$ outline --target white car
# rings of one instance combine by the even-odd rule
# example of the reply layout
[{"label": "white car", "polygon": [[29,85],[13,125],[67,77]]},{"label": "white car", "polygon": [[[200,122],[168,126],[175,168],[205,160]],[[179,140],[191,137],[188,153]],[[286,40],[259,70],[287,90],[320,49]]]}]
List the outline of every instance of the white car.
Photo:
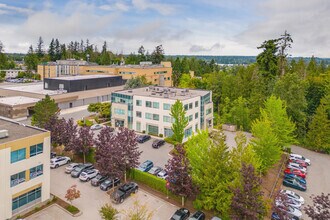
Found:
[{"label": "white car", "polygon": [[91,130],[98,130],[103,128],[103,125],[97,124],[91,126]]},{"label": "white car", "polygon": [[71,162],[71,159],[69,157],[63,156],[58,156],[56,157],[51,159],[50,162],[50,167],[53,168],[58,168],[60,166],[67,164]]},{"label": "white car", "polygon": [[284,212],[286,212],[286,213],[299,219],[301,219],[302,215],[302,212],[299,210],[291,206],[283,207],[285,206],[279,205],[278,208]]},{"label": "white car", "polygon": [[290,199],[289,198],[285,201],[280,200],[282,199],[276,199],[275,202],[276,206],[278,206],[282,205],[282,206],[286,205],[293,206],[291,207],[296,208],[300,210],[302,205],[300,202],[292,199]]},{"label": "white car", "polygon": [[290,159],[296,159],[305,161],[308,165],[311,165],[311,163],[310,159],[308,159],[302,156],[303,155],[295,154],[290,154]]},{"label": "white car", "polygon": [[72,163],[68,165],[65,169],[65,173],[70,174],[73,169],[79,165],[81,164],[78,163]]},{"label": "white car", "polygon": [[164,170],[160,171],[157,175],[157,177],[164,179],[166,179],[168,176],[167,172]]},{"label": "white car", "polygon": [[298,163],[294,163],[290,162],[287,167],[290,168],[301,170],[302,172],[307,173],[307,169],[299,164]]},{"label": "white car", "polygon": [[91,179],[92,179],[98,175],[99,171],[96,169],[89,169],[84,171],[80,174],[79,178],[81,181],[85,181],[86,182],[90,180]]},{"label": "white car", "polygon": [[282,193],[286,194],[289,199],[292,199],[297,201],[301,203],[302,204],[304,204],[304,200],[305,201],[303,197],[294,192],[290,190],[281,190],[281,194]]}]

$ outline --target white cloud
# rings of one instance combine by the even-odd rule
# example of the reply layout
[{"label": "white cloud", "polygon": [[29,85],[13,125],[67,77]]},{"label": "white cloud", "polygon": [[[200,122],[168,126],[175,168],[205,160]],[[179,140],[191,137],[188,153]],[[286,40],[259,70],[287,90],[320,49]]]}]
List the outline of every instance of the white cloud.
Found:
[{"label": "white cloud", "polygon": [[154,10],[158,12],[163,15],[169,15],[175,12],[177,7],[172,4],[168,4],[154,1],[146,0],[132,0],[132,2],[133,6],[139,10],[143,11],[149,9]]},{"label": "white cloud", "polygon": [[0,3],[0,9],[2,12],[2,14],[6,14],[17,13],[27,14],[32,12],[32,10],[28,8],[17,7],[8,5],[3,3]]},{"label": "white cloud", "polygon": [[207,46],[197,45],[195,44],[190,47],[189,51],[193,53],[204,52],[209,52],[213,50],[218,49],[224,48],[225,47],[219,44],[220,43],[216,43],[211,46]]},{"label": "white cloud", "polygon": [[104,4],[98,7],[101,9],[107,11],[121,11],[125,12],[129,11],[130,7],[129,5],[122,1],[119,1],[115,2],[111,2],[108,4]]}]

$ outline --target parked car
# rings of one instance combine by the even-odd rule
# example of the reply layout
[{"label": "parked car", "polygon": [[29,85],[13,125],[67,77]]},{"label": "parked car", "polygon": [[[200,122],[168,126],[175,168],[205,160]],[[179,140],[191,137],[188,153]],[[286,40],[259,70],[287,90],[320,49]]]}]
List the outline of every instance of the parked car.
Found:
[{"label": "parked car", "polygon": [[307,183],[305,179],[294,174],[285,174],[284,177],[284,179],[294,179],[301,183],[301,184],[305,184],[306,185]]},{"label": "parked car", "polygon": [[309,165],[311,165],[311,163],[310,159],[308,159],[302,156],[303,155],[295,154],[290,154],[290,159],[299,159],[304,161]]},{"label": "parked car", "polygon": [[295,200],[301,203],[302,204],[304,204],[304,200],[305,201],[303,197],[294,192],[290,190],[284,190],[286,189],[282,190],[281,189],[281,193],[282,193],[286,194],[288,198]]},{"label": "parked car", "polygon": [[157,149],[161,147],[161,146],[165,144],[165,142],[166,141],[162,140],[156,139],[158,140],[154,140],[153,144],[152,142],[152,147],[154,148],[158,148]]},{"label": "parked car", "polygon": [[206,217],[204,213],[201,211],[197,211],[188,219],[191,220],[205,220],[205,216]]},{"label": "parked car", "polygon": [[51,159],[56,157],[57,156],[56,152],[52,152],[51,151],[50,156]]},{"label": "parked car", "polygon": [[307,169],[304,167],[296,163],[289,163],[287,166],[287,168],[291,168],[300,170],[305,173],[307,173]]},{"label": "parked car", "polygon": [[307,168],[308,165],[305,161],[297,159],[289,159],[289,162],[292,163],[296,163],[302,166],[303,167]]},{"label": "parked car", "polygon": [[297,181],[293,179],[284,179],[283,181],[283,185],[293,188],[297,189],[301,191],[306,191],[307,188],[306,185],[302,184]]},{"label": "parked car", "polygon": [[65,173],[69,173],[68,174],[72,172],[73,169],[82,164],[80,163],[72,163],[68,165],[65,169]]},{"label": "parked car", "polygon": [[126,183],[120,186],[116,191],[111,194],[111,198],[113,203],[121,203],[128,197],[133,193],[137,193],[138,189],[138,184],[134,182],[128,182],[130,183]]},{"label": "parked car", "polygon": [[85,181],[86,182],[95,177],[96,177],[99,172],[97,169],[86,169],[86,170],[82,172],[79,176],[79,178],[81,181]]},{"label": "parked car", "polygon": [[149,160],[146,161],[139,165],[139,167],[137,169],[144,172],[148,172],[153,166],[153,162]]},{"label": "parked car", "polygon": [[93,165],[89,163],[85,163],[87,164],[81,164],[74,168],[71,172],[71,176],[75,178],[78,178],[82,172],[88,169],[93,169]]},{"label": "parked car", "polygon": [[96,177],[91,180],[91,185],[94,186],[98,186],[106,180],[109,178],[107,177],[109,176],[105,175],[98,174]]},{"label": "parked car", "polygon": [[210,219],[212,220],[220,220],[222,219],[216,216],[215,216]]},{"label": "parked car", "polygon": [[305,173],[300,170],[289,168],[288,168],[284,170],[284,173],[287,174],[294,174],[303,178],[306,178],[306,173]]},{"label": "parked car", "polygon": [[179,209],[174,213],[170,219],[171,220],[184,220],[188,219],[188,218],[190,214],[189,210],[185,208],[181,208]]},{"label": "parked car", "polygon": [[157,177],[164,179],[166,179],[168,176],[167,172],[164,170],[160,171],[157,175]]},{"label": "parked car", "polygon": [[281,205],[282,206],[278,206],[279,209],[285,213],[289,214],[287,215],[294,217],[292,218],[300,219],[302,216],[302,212],[299,210],[290,206],[285,207]]},{"label": "parked car", "polygon": [[63,156],[58,156],[56,157],[51,159],[50,162],[50,168],[58,168],[60,166],[67,164],[71,162],[71,159],[69,157]]},{"label": "parked car", "polygon": [[143,143],[151,139],[151,136],[149,135],[139,135],[137,138],[137,142],[139,143]]},{"label": "parked car", "polygon": [[296,208],[300,210],[302,205],[301,203],[297,201],[292,199],[288,199],[284,201],[283,201],[280,199],[276,199],[275,202],[276,206],[278,206],[282,205],[286,206],[288,205],[294,207],[292,208]]},{"label": "parked car", "polygon": [[153,175],[156,175],[163,170],[162,168],[158,166],[155,166],[153,167],[147,172]]},{"label": "parked car", "polygon": [[92,125],[90,129],[93,130],[98,130],[103,128],[103,125],[99,124],[96,124]]},{"label": "parked car", "polygon": [[110,178],[106,179],[100,186],[100,189],[104,191],[108,191],[110,189],[114,186],[116,186],[120,184],[120,179],[118,178]]},{"label": "parked car", "polygon": [[[275,212],[273,212],[271,218],[271,220],[282,220],[279,215]],[[290,216],[292,217],[289,219],[287,220],[299,220],[299,218],[294,216]]]}]

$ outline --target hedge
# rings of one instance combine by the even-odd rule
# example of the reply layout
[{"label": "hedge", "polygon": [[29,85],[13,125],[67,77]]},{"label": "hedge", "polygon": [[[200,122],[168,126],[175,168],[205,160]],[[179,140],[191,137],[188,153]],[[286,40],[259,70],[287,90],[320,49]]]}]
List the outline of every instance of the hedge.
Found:
[{"label": "hedge", "polygon": [[135,180],[139,182],[143,183],[156,190],[165,193],[167,193],[166,182],[166,180],[159,178],[158,177],[153,175],[146,172],[143,172],[136,169],[131,169],[130,171],[129,169],[128,175],[130,179]]}]

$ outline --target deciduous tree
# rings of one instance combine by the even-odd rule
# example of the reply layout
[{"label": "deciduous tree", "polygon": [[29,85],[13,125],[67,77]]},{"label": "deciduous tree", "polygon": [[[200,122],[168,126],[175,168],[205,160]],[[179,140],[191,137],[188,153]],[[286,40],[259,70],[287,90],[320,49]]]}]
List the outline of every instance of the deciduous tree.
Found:
[{"label": "deciduous tree", "polygon": [[91,128],[87,126],[83,126],[78,130],[78,134],[77,136],[72,138],[70,144],[69,143],[71,150],[72,148],[75,153],[82,153],[83,155],[83,160],[85,164],[86,162],[86,154],[90,152],[91,148],[93,147],[94,141],[93,137],[94,133],[89,129]]},{"label": "deciduous tree", "polygon": [[247,164],[243,163],[240,171],[241,175],[241,181],[240,186],[233,189],[233,196],[231,206],[231,218],[234,220],[255,220],[262,219],[266,214],[266,208],[262,198],[263,193],[261,190],[261,179],[256,173],[254,168],[251,164]]},{"label": "deciduous tree", "polygon": [[136,199],[134,202],[132,207],[124,212],[124,213],[126,216],[126,220],[151,220],[153,216],[154,213],[153,212],[148,210],[148,208],[146,204],[140,204],[139,200]]},{"label": "deciduous tree", "polygon": [[145,76],[136,76],[138,77],[134,77],[126,81],[125,86],[124,88],[127,89],[131,89],[143,87],[152,84],[148,82],[147,81],[147,80]]},{"label": "deciduous tree", "polygon": [[107,203],[104,205],[103,205],[99,211],[100,215],[103,220],[117,220],[119,219],[118,216],[119,213],[117,209],[114,208],[111,204]]},{"label": "deciduous tree", "polygon": [[321,195],[317,195],[317,196],[312,195],[311,198],[313,201],[313,205],[307,205],[305,208],[304,206],[304,210],[307,216],[311,218],[313,220],[321,220],[330,219],[330,193],[327,194],[323,193]]},{"label": "deciduous tree", "polygon": [[80,198],[81,194],[79,190],[77,189],[77,185],[72,185],[67,191],[65,197],[71,204],[72,205],[73,200]]},{"label": "deciduous tree", "polygon": [[188,121],[186,117],[185,118],[186,112],[181,101],[179,100],[178,99],[175,103],[175,104],[172,105],[170,115],[173,117],[174,121],[172,124],[172,130],[173,132],[172,139],[177,142],[182,143],[184,136],[184,130],[188,124]]}]

